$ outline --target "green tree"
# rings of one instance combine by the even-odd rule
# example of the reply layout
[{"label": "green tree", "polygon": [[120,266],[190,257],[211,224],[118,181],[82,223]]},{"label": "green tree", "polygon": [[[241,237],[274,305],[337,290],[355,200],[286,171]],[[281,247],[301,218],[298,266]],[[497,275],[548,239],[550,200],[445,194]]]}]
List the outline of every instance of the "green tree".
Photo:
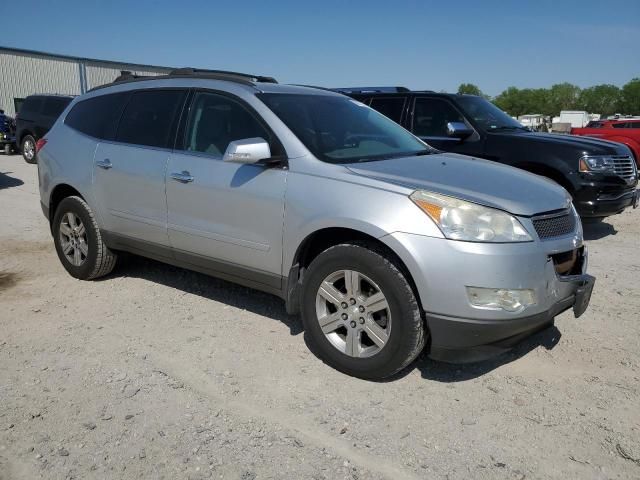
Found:
[{"label": "green tree", "polygon": [[621,113],[635,115],[640,115],[640,78],[634,78],[622,87],[621,94]]},{"label": "green tree", "polygon": [[603,84],[583,89],[580,93],[578,101],[579,108],[590,113],[598,113],[605,116],[613,114],[620,111],[621,101],[621,90],[617,86],[609,84]]},{"label": "green tree", "polygon": [[485,94],[481,91],[479,87],[471,83],[462,83],[459,87],[457,93],[460,94],[467,94],[481,96],[485,96]]},{"label": "green tree", "polygon": [[575,110],[578,106],[578,99],[581,91],[578,86],[564,82],[566,83],[556,84],[549,89],[548,96],[549,105],[548,106],[549,110],[548,114],[556,115],[563,110]]}]

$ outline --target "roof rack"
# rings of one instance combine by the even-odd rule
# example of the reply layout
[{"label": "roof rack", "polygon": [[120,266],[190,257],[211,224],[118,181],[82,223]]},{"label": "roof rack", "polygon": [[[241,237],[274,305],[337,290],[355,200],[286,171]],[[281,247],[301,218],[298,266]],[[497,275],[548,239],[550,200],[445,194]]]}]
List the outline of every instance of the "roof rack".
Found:
[{"label": "roof rack", "polygon": [[331,90],[342,93],[402,93],[411,91],[408,88],[400,86],[386,87],[362,87],[340,88],[336,88]]},{"label": "roof rack", "polygon": [[275,78],[266,76],[248,74],[230,71],[216,70],[199,69],[188,67],[175,69],[168,74],[171,76],[178,76],[182,75],[187,76],[225,76],[242,78],[251,82],[272,83],[278,83]]},{"label": "roof rack", "polygon": [[111,83],[95,87],[88,91],[93,91],[110,86],[115,84],[129,82],[191,77],[192,78],[200,78],[222,80],[245,84],[251,86],[256,82],[267,83],[278,83],[273,77],[247,74],[236,72],[217,70],[209,70],[190,68],[182,68],[171,70],[168,74],[154,76],[138,75],[126,70],[121,71],[120,75]]}]

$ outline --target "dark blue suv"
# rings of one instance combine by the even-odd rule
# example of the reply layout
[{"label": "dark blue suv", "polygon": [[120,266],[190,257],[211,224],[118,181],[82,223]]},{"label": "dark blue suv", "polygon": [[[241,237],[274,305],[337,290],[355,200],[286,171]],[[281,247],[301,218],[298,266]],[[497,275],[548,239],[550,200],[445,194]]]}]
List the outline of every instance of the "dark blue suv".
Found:
[{"label": "dark blue suv", "polygon": [[16,150],[15,137],[15,122],[13,118],[5,115],[1,109],[0,111],[0,150],[4,151],[4,153],[8,155],[12,153]]}]

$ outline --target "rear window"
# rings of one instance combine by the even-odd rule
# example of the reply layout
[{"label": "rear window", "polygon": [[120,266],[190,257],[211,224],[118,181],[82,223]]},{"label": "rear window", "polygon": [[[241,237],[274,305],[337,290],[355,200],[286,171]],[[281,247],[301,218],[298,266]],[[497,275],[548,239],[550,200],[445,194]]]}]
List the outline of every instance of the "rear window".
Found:
[{"label": "rear window", "polygon": [[70,98],[60,97],[49,97],[45,99],[42,114],[48,116],[57,118],[63,111],[70,102],[71,100]]},{"label": "rear window", "polygon": [[186,92],[182,90],[149,90],[135,92],[132,96],[123,113],[116,136],[116,141],[124,143],[165,148],[171,147],[170,134]]},{"label": "rear window", "polygon": [[69,126],[87,135],[100,139],[112,140],[114,137],[118,121],[128,94],[127,92],[104,95],[81,101],[74,105],[66,117],[64,123]]},{"label": "rear window", "polygon": [[43,103],[43,97],[32,96],[26,99],[21,106],[20,113],[37,113],[41,110]]},{"label": "rear window", "polygon": [[636,129],[640,129],[640,122],[631,122],[628,124],[628,128]]}]

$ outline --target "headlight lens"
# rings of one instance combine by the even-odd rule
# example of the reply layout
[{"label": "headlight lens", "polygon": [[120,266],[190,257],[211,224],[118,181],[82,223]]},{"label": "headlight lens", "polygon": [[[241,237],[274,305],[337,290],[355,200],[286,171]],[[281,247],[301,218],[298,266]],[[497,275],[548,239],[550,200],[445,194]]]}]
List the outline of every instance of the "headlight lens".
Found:
[{"label": "headlight lens", "polygon": [[603,155],[599,155],[597,156],[584,156],[580,158],[579,165],[579,172],[599,172],[614,171],[614,161],[611,156]]},{"label": "headlight lens", "polygon": [[428,215],[438,226],[446,238],[453,240],[500,243],[515,242],[525,242],[532,241],[531,237],[519,221],[513,216],[502,211],[440,194],[424,191],[415,191],[410,197],[412,201]]}]

